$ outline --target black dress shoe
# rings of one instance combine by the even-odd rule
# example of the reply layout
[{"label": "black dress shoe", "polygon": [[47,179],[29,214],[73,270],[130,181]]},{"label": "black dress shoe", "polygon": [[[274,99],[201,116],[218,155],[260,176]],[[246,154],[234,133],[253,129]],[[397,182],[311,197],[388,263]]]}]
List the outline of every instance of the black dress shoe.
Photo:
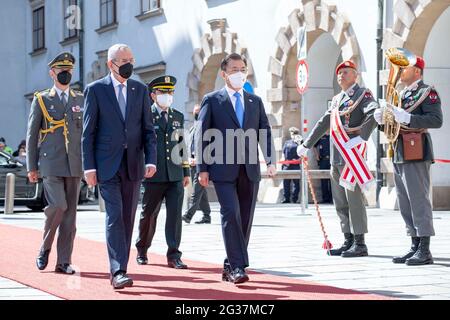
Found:
[{"label": "black dress shoe", "polygon": [[56,265],[55,270],[56,273],[61,273],[71,275],[76,273],[76,271],[70,266],[71,265],[67,263],[65,264],[60,264]]},{"label": "black dress shoe", "polygon": [[354,243],[350,249],[346,251],[342,252],[341,257],[359,257],[368,256],[368,250],[366,245],[364,244],[358,244]]},{"label": "black dress shoe", "polygon": [[412,242],[410,250],[405,254],[402,256],[397,256],[393,257],[392,262],[398,264],[407,262],[406,261],[406,260],[414,256],[414,255],[418,249],[420,241],[420,238],[418,237],[412,237]]},{"label": "black dress shoe", "polygon": [[197,224],[211,224],[211,220],[210,217],[206,217],[204,216],[201,220],[194,222]]},{"label": "black dress shoe", "polygon": [[190,224],[191,218],[190,218],[185,214],[186,215],[182,215],[182,220],[187,223]]},{"label": "black dress shoe", "polygon": [[186,269],[189,267],[185,264],[184,264],[180,258],[176,259],[168,260],[167,263],[170,268],[181,269]]},{"label": "black dress shoe", "polygon": [[405,264],[409,266],[417,266],[422,265],[433,264],[433,258],[429,248],[430,248],[430,237],[420,237],[420,242],[418,248],[418,249],[412,257],[406,260]]},{"label": "black dress shoe", "polygon": [[224,264],[224,267],[222,271],[222,281],[228,282],[232,282],[232,281],[231,272],[232,274],[231,268],[228,264],[226,267]]},{"label": "black dress shoe", "polygon": [[125,272],[119,272],[111,279],[111,283],[114,289],[122,289],[126,287],[131,287],[133,284],[133,280],[127,276]]},{"label": "black dress shoe", "polygon": [[137,256],[136,260],[138,265],[147,265],[148,263],[148,259],[146,255],[141,255]]},{"label": "black dress shoe", "polygon": [[290,203],[290,200],[288,199],[286,199],[282,201],[283,204],[288,203]]},{"label": "black dress shoe", "polygon": [[350,249],[346,250],[347,251],[342,252],[341,257],[359,257],[368,256],[368,251],[364,238],[364,234],[359,234],[361,235],[355,235],[354,238],[354,242]]},{"label": "black dress shoe", "polygon": [[349,250],[352,246],[354,242],[354,235],[350,233],[344,233],[345,240],[341,247],[336,249],[333,249],[329,250],[328,255],[333,256],[341,256],[341,254],[345,251]]},{"label": "black dress shoe", "polygon": [[38,269],[40,270],[44,270],[47,266],[48,265],[48,261],[50,250],[46,250],[46,251],[40,253],[36,260],[36,264]]},{"label": "black dress shoe", "polygon": [[224,269],[222,271],[222,281],[228,282],[230,277],[229,274],[230,272],[228,270]]},{"label": "black dress shoe", "polygon": [[230,274],[230,276],[229,281],[234,283],[235,284],[240,284],[249,281],[249,278],[245,271],[245,269],[241,268],[235,268]]}]

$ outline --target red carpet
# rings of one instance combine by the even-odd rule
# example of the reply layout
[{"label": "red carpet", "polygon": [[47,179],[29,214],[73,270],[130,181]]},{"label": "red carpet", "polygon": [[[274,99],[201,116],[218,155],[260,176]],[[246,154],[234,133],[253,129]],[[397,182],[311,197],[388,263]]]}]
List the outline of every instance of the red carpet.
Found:
[{"label": "red carpet", "polygon": [[136,251],[132,251],[128,272],[135,282],[133,287],[117,291],[113,290],[109,282],[108,263],[106,247],[105,243],[76,238],[73,259],[77,274],[73,276],[60,275],[53,272],[56,257],[56,248],[54,247],[50,256],[49,264],[46,270],[40,272],[35,265],[35,259],[41,240],[41,232],[35,230],[4,225],[0,224],[0,276],[10,279],[65,299],[85,300],[104,299],[203,299],[238,300],[315,299],[389,299],[382,296],[372,295],[350,290],[342,289],[286,277],[250,272],[250,282],[238,286],[221,281],[221,266],[202,262],[183,259],[189,266],[189,270],[177,270],[166,267],[166,257],[159,255],[151,254],[149,258],[151,264],[146,266],[138,266],[135,262]]}]

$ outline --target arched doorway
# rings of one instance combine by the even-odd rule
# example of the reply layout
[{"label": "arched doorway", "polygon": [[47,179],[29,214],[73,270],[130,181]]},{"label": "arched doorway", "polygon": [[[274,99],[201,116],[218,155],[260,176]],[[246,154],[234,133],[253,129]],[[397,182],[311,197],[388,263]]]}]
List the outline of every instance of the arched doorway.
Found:
[{"label": "arched doorway", "polygon": [[[242,55],[247,59],[248,67],[248,82],[253,86],[255,86],[254,72],[247,48],[241,44],[236,33],[231,32],[227,27],[227,23],[226,19],[216,19],[208,21],[212,32],[204,34],[201,39],[201,47],[196,49],[192,57],[193,69],[188,75],[187,85],[189,90],[189,100],[186,104],[185,109],[185,119],[191,123],[184,127],[189,127],[193,122],[192,110],[196,104],[200,104],[202,99],[205,94],[224,87],[225,83],[219,74],[221,61],[227,55],[233,53],[238,53]],[[217,197],[213,188],[207,188],[209,201],[217,201]],[[187,203],[187,195],[191,192],[185,192],[185,203]]]},{"label": "arched doorway", "polygon": [[[289,126],[294,125],[298,126],[300,122],[300,109],[292,106],[300,102],[300,97],[295,88],[295,65],[297,61],[296,36],[299,26],[306,26],[308,41],[308,48],[311,79],[310,89],[306,98],[306,102],[316,96],[318,90],[329,89],[326,93],[321,95],[322,99],[321,103],[322,107],[319,113],[323,112],[327,106],[326,101],[332,97],[335,87],[333,83],[335,66],[343,59],[350,59],[360,65],[361,60],[356,37],[349,21],[346,16],[340,13],[335,5],[329,5],[323,1],[310,1],[306,0],[302,9],[296,9],[289,16],[289,24],[285,27],[281,28],[276,38],[277,46],[274,55],[270,57],[269,66],[271,81],[271,87],[268,91],[267,98],[271,106],[272,122],[273,127],[283,128],[283,133],[278,142],[276,151],[280,151],[283,137],[287,137]],[[308,118],[309,123],[314,123],[315,118]],[[325,48],[330,51],[325,53],[320,48]],[[287,112],[292,110],[294,114]]]},{"label": "arched doorway", "polygon": [[[274,55],[269,59],[270,88],[267,93],[267,99],[270,105],[269,111],[272,125],[278,134],[275,138],[275,147],[279,158],[282,153],[282,145],[289,136],[288,128],[292,126],[299,127],[303,120],[308,120],[309,131],[328,107],[328,103],[339,90],[335,78],[334,72],[337,64],[344,60],[351,59],[359,65],[361,70],[365,68],[361,64],[361,58],[356,37],[350,22],[346,16],[339,11],[335,5],[330,5],[323,1],[304,0],[302,7],[291,12],[288,18],[288,24],[280,29],[276,38],[277,46]],[[308,45],[308,61],[310,74],[309,88],[302,101],[296,89],[297,39],[297,31],[300,26],[306,26]],[[306,107],[305,119],[301,119],[301,106],[302,102]],[[276,187],[281,188],[279,181]]]},{"label": "arched doorway", "polygon": [[[202,47],[195,49],[192,57],[193,67],[192,71],[188,75],[187,85],[189,90],[189,100],[186,105],[186,113],[191,115],[194,105],[200,103],[204,95],[220,88],[224,86],[223,79],[219,76],[221,60],[228,54],[233,53],[238,53],[246,57],[248,64],[248,80],[253,86],[255,85],[254,72],[247,48],[242,46],[236,33],[231,32],[227,27],[227,23],[226,19],[216,19],[208,21],[211,29],[211,33],[204,34],[201,40]],[[193,119],[188,117],[189,121]]]}]

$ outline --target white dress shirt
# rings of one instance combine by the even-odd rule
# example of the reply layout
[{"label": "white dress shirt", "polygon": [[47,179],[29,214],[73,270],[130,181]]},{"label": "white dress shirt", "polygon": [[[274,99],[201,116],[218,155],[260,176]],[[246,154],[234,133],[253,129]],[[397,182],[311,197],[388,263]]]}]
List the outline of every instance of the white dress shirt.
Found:
[{"label": "white dress shirt", "polygon": [[[226,85],[225,87],[231,101],[234,111],[236,111],[236,109],[235,107],[237,98],[233,95],[237,92],[239,92],[241,97],[240,97],[244,112],[245,112],[244,93],[243,89],[241,88],[240,90],[236,91],[230,88]],[[276,168],[274,164],[270,164],[266,166],[269,168],[270,167]]]},{"label": "white dress shirt", "polygon": [[70,93],[70,89],[69,87],[65,90],[64,91],[62,90],[58,88],[58,87],[54,85],[53,88],[56,92],[57,93],[59,98],[60,98],[60,100],[62,100],[61,98],[61,94],[64,92],[65,94],[65,100],[66,98],[65,102],[68,102],[69,95]]},{"label": "white dress shirt", "polygon": [[111,73],[110,78],[111,76],[113,86],[115,91],[116,96],[117,100],[119,96],[119,85],[124,85],[123,90],[122,88],[122,93],[124,97],[125,101],[127,101],[127,79],[124,83],[120,83]]},{"label": "white dress shirt", "polygon": [[[236,110],[235,107],[236,103],[236,99],[238,99],[233,95],[237,92],[236,91],[232,89],[227,86],[225,86],[226,89],[232,103],[233,109]],[[243,95],[244,95],[242,87],[238,92],[240,93],[241,97],[241,102],[243,107],[244,113],[245,111],[245,107]]]},{"label": "white dress shirt", "polygon": [[164,110],[156,103],[155,102],[155,106],[157,111],[160,117],[162,115],[160,114],[164,111],[166,112],[165,118],[167,122],[168,120],[168,108],[167,108]]}]

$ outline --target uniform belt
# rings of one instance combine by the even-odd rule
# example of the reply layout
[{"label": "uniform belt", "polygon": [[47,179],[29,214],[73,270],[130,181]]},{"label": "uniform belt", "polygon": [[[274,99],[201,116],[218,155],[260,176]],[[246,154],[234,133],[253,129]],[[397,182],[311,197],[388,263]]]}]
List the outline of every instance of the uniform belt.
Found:
[{"label": "uniform belt", "polygon": [[428,133],[428,130],[424,128],[425,129],[405,129],[401,128],[399,134],[403,134],[416,133]]}]

